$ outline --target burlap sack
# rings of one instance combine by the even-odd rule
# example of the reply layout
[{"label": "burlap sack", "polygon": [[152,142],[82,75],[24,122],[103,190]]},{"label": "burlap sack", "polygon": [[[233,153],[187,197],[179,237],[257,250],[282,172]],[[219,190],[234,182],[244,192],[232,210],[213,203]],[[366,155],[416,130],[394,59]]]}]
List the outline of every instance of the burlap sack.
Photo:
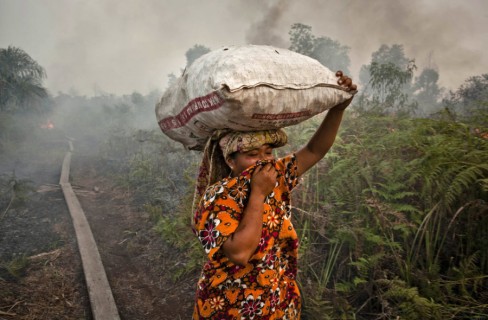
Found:
[{"label": "burlap sack", "polygon": [[312,58],[287,50],[268,46],[248,45],[247,46],[229,47],[213,51],[199,58],[189,67],[172,87],[167,90],[156,107],[157,120],[162,131],[171,138],[182,143],[187,149],[202,150],[207,139],[215,129],[229,129],[243,131],[281,128],[299,123],[350,98],[354,94],[337,85],[337,78],[333,72]]}]

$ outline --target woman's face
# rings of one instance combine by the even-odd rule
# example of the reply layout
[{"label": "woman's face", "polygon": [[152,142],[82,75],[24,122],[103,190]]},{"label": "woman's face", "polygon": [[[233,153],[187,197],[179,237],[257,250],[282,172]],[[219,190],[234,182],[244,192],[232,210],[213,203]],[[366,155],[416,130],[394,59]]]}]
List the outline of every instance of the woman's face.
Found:
[{"label": "woman's face", "polygon": [[273,149],[269,144],[264,144],[259,148],[253,149],[246,152],[236,152],[234,156],[227,159],[227,163],[232,171],[232,176],[236,176],[249,167],[255,165],[257,161],[262,160],[274,160]]}]

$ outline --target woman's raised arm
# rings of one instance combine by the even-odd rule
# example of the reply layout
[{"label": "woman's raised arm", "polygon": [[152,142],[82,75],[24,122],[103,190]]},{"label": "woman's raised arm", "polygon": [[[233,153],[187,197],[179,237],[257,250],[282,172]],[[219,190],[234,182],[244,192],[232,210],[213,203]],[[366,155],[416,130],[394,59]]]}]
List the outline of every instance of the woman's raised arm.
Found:
[{"label": "woman's raised arm", "polygon": [[[298,167],[298,175],[302,175],[323,158],[332,146],[334,142],[343,117],[344,110],[348,107],[352,100],[352,97],[344,102],[334,107],[328,111],[326,116],[320,126],[307,144],[303,148],[296,152],[297,163]],[[346,76],[342,76],[339,80],[339,83],[348,88],[348,90],[355,90],[357,86],[352,83],[351,79]]]}]

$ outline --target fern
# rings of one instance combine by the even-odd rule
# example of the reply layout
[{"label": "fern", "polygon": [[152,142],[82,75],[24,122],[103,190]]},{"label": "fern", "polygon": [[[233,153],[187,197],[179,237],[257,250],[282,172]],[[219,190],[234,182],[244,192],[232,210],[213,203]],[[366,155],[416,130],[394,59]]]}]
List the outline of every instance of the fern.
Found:
[{"label": "fern", "polygon": [[391,318],[396,317],[404,319],[444,319],[444,317],[442,305],[436,303],[420,295],[418,289],[414,287],[408,287],[403,281],[397,280],[380,280],[376,282],[380,288],[380,300],[383,305],[388,305],[391,310]]},{"label": "fern", "polygon": [[[488,221],[482,213],[487,211],[486,196],[488,149],[487,141],[474,138],[468,126],[450,120],[414,119],[377,116],[364,119],[354,115],[344,120],[344,127],[331,153],[312,175],[306,177],[306,186],[299,206],[312,211],[326,210],[321,215],[327,214],[327,229],[316,234],[310,226],[321,226],[311,217],[307,218],[308,236],[316,245],[307,240],[308,244],[303,253],[307,262],[303,267],[306,274],[308,264],[313,265],[314,256],[309,252],[319,250],[320,238],[339,239],[344,242],[344,256],[336,258],[339,263],[331,277],[337,291],[349,296],[359,310],[379,315],[385,312],[404,317],[439,318],[438,306],[449,301],[449,290],[442,280],[460,261],[456,258],[449,264],[449,257],[457,257],[466,252],[473,253],[488,245],[481,235],[488,233]],[[375,305],[375,299],[371,296],[378,294],[376,281],[387,280],[383,277],[397,278],[402,284],[404,299],[399,299],[391,293],[387,300],[388,307]],[[481,274],[488,264],[487,253],[483,252],[475,263],[480,269]],[[478,286],[486,285],[485,278],[479,278]],[[321,203],[320,207],[313,203],[317,198]],[[452,314],[456,309],[449,309]]]}]

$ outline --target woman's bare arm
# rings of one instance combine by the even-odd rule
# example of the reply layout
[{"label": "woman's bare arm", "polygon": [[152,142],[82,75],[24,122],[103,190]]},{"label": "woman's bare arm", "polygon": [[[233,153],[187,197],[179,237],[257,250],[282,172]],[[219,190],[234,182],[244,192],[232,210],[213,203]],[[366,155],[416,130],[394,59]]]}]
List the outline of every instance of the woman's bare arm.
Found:
[{"label": "woman's bare arm", "polygon": [[334,142],[341,123],[345,107],[349,104],[351,100],[348,100],[346,105],[342,104],[335,107],[329,110],[325,118],[315,133],[307,144],[303,148],[296,152],[296,156],[299,176],[303,174],[307,171],[319,161],[322,159],[332,146]]},{"label": "woman's bare arm", "polygon": [[242,218],[236,230],[224,243],[222,247],[224,253],[231,262],[240,265],[245,265],[254,253],[258,245],[261,238],[262,230],[264,203],[266,196],[272,192],[276,183],[277,175],[275,168],[270,163],[262,167],[258,166],[254,172],[251,181],[251,189],[248,203],[244,209]]},{"label": "woman's bare arm", "polygon": [[[344,102],[334,107],[328,111],[326,116],[321,124],[305,147],[296,152],[298,171],[298,176],[302,175],[323,158],[332,146],[334,142],[343,117],[344,110],[348,107],[352,100],[352,97]],[[349,90],[356,90],[356,85],[352,83],[352,80],[346,76],[341,76],[338,82]]]}]

